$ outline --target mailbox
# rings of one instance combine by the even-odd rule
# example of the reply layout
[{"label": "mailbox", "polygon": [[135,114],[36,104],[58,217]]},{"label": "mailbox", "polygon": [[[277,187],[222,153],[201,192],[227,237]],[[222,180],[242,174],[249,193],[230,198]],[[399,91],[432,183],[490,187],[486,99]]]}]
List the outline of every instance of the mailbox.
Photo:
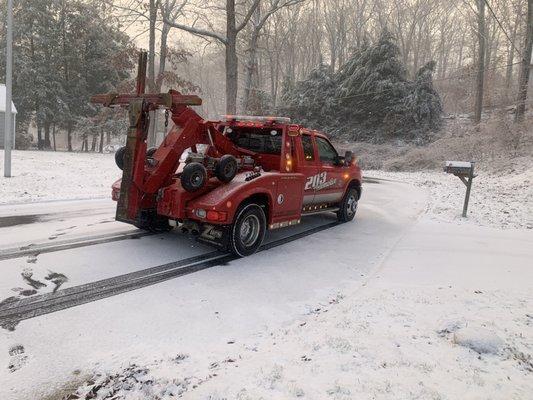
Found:
[{"label": "mailbox", "polygon": [[471,173],[473,173],[474,166],[474,162],[452,161],[446,161],[444,168],[444,171],[448,173],[453,174],[457,176],[470,176]]},{"label": "mailbox", "polygon": [[474,162],[456,161],[446,161],[444,167],[444,172],[457,176],[465,184],[466,188],[466,192],[462,216],[465,217],[467,216],[467,211],[471,189],[473,179],[477,176],[474,173]]}]

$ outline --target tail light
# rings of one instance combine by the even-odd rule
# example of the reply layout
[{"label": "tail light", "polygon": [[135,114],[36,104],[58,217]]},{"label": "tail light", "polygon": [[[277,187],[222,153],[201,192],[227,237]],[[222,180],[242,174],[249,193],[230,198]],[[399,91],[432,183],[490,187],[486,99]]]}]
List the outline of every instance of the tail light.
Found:
[{"label": "tail light", "polygon": [[221,212],[213,210],[209,210],[208,212],[207,210],[207,220],[214,221],[222,222],[226,221],[227,217],[227,213],[225,212]]}]

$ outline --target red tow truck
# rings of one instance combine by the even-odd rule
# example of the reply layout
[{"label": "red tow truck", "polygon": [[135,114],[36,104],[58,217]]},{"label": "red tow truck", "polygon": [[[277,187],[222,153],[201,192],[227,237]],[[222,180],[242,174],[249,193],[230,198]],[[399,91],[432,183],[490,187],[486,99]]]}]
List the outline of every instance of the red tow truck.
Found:
[{"label": "red tow truck", "polygon": [[[324,134],[292,123],[287,118],[242,116],[229,115],[219,121],[203,120],[190,106],[201,104],[201,99],[193,95],[183,95],[176,91],[160,94],[144,94],[146,54],[141,52],[136,95],[111,94],[94,96],[92,102],[110,106],[129,106],[130,126],[125,147],[116,152],[117,165],[123,169],[123,178],[112,185],[112,196],[117,202],[116,219],[149,230],[170,230],[169,221],[174,221],[183,230],[197,235],[199,239],[230,251],[241,257],[254,253],[263,241],[266,231],[299,224],[303,216],[320,212],[336,212],[339,221],[346,222],[354,218],[361,193],[361,171],[350,151],[341,157]],[[164,107],[170,113],[173,125],[158,149],[146,149],[150,111]]]}]

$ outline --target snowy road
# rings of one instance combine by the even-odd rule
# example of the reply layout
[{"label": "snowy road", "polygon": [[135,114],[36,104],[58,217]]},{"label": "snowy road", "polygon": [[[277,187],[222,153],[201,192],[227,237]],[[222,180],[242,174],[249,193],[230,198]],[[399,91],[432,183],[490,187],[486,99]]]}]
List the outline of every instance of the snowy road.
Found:
[{"label": "snowy road", "polygon": [[15,205],[0,205],[0,253],[4,250],[19,247],[36,246],[44,244],[55,244],[59,242],[72,241],[94,236],[110,235],[127,232],[135,232],[135,228],[127,224],[119,223],[114,220],[115,203],[109,199],[98,199],[96,200],[60,201],[41,202]]},{"label": "snowy road", "polygon": [[[322,338],[335,338],[348,312],[359,312],[356,323],[370,327],[374,313],[388,311],[376,336],[396,325],[399,306],[425,314],[426,298],[413,297],[421,287],[427,298],[443,287],[489,291],[499,286],[508,293],[519,293],[519,304],[527,310],[532,300],[527,294],[533,274],[526,266],[533,255],[531,231],[506,231],[453,225],[418,219],[427,207],[426,191],[396,182],[367,183],[356,222],[332,227],[333,216],[312,216],[299,226],[274,232],[267,240],[277,245],[245,259],[229,259],[223,264],[172,279],[151,282],[103,299],[97,296],[88,303],[24,319],[11,330],[0,330],[0,399],[59,399],[96,374],[119,373],[130,365],[151,367],[150,383],[139,392],[149,399],[149,390],[183,393],[186,398],[279,398],[298,397],[323,399],[328,385],[348,393],[336,379],[345,373],[358,374],[362,371],[347,369],[346,357],[331,353],[318,364]],[[0,261],[0,301],[10,297],[30,299],[54,299],[53,291],[69,292],[108,278],[112,283],[127,277],[143,275],[153,267],[212,253],[213,249],[177,232],[105,243]],[[1,248],[6,248],[122,232],[132,228],[112,221],[114,204],[102,200],[17,206],[19,216],[37,215],[38,220],[6,219],[0,229]],[[362,330],[354,338],[369,352],[384,353],[367,342],[374,336]],[[421,389],[418,367],[402,384]],[[287,238],[324,225],[329,228],[290,242]],[[446,317],[449,310],[432,307],[434,314],[423,319]],[[402,324],[394,339],[407,350],[411,344],[401,337]],[[341,316],[321,326],[318,322],[342,310]],[[522,390],[520,377],[509,373],[517,389]],[[436,325],[416,335],[436,335]],[[426,363],[436,362],[439,356],[428,352]],[[316,352],[305,365],[299,358]],[[519,322],[509,319],[514,329],[523,329]],[[400,286],[403,296],[388,295]],[[0,221],[11,212],[0,208]],[[245,397],[238,394],[246,389],[255,396]],[[406,311],[406,324],[415,317]],[[374,362],[364,367],[366,372],[374,368]],[[276,372],[279,365],[286,369],[285,374]],[[501,368],[493,362],[486,370]],[[454,368],[440,365],[452,375]],[[325,372],[342,365],[341,371]],[[61,232],[67,232],[59,238],[49,239]],[[498,270],[505,259],[505,271]],[[524,342],[531,341],[526,330]],[[512,300],[499,296],[508,305]],[[332,398],[350,398],[331,394]],[[515,348],[521,348],[517,338]]]}]

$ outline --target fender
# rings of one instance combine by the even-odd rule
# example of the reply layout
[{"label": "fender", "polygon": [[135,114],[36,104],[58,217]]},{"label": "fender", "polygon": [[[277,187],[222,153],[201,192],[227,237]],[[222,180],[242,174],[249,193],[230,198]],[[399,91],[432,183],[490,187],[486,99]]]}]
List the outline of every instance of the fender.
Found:
[{"label": "fender", "polygon": [[[190,201],[187,205],[188,212],[199,208],[207,210],[214,210],[226,212],[228,221],[232,221],[237,210],[240,204],[248,198],[255,195],[263,195],[267,197],[268,201],[269,210],[271,209],[280,173],[271,173],[265,172],[260,176],[252,180],[246,181],[246,173],[238,174],[229,184],[221,185],[202,196]],[[268,212],[270,220],[272,213]]]},{"label": "fender", "polygon": [[346,193],[348,189],[352,187],[356,189],[360,199],[362,192],[362,188],[361,181],[357,179],[352,179],[345,185],[344,189],[344,193]]}]

